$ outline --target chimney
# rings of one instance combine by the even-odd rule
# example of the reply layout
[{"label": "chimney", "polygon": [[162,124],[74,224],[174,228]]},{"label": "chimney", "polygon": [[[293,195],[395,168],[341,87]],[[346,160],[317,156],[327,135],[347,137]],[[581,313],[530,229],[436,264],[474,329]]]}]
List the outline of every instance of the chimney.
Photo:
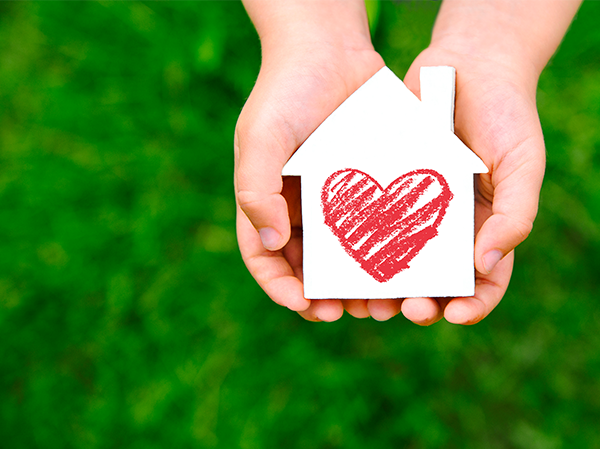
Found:
[{"label": "chimney", "polygon": [[434,123],[454,133],[455,80],[456,72],[455,67],[443,66],[436,67],[421,67],[420,72],[420,84],[421,102],[425,109],[426,117]]}]

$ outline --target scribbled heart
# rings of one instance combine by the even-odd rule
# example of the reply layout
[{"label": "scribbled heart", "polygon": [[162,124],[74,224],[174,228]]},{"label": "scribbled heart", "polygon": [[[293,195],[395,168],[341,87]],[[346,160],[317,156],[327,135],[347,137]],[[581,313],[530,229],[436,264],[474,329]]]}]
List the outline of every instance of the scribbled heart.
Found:
[{"label": "scribbled heart", "polygon": [[322,189],[321,200],[325,221],[348,254],[358,262],[363,269],[379,282],[385,282],[409,267],[409,262],[419,253],[426,243],[438,234],[437,230],[453,197],[445,178],[434,170],[424,169],[412,171],[399,177],[384,190],[374,179],[367,174],[355,169],[345,169],[333,173],[326,181]]}]

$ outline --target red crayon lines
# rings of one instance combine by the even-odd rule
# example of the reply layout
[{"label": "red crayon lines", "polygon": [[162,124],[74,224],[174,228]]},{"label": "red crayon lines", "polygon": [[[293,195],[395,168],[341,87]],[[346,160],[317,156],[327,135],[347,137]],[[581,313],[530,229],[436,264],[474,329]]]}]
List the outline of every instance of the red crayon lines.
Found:
[{"label": "red crayon lines", "polygon": [[402,270],[409,268],[409,263],[419,252],[429,240],[437,235],[437,229],[453,196],[444,177],[434,170],[423,169],[413,171],[401,176],[391,183],[385,190],[370,176],[360,171],[352,169],[345,169],[333,173],[326,181],[322,189],[321,199],[325,222],[339,240],[346,252],[358,262],[363,269],[379,282],[386,282]]}]

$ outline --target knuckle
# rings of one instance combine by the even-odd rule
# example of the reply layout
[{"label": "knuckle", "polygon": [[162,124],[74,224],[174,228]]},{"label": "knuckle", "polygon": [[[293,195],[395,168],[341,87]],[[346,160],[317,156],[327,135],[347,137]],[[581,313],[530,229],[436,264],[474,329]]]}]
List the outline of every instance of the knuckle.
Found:
[{"label": "knuckle", "polygon": [[237,200],[239,205],[241,209],[245,211],[252,208],[258,203],[259,203],[265,199],[260,197],[260,195],[256,192],[251,191],[247,190],[241,190],[237,192]]},{"label": "knuckle", "polygon": [[530,234],[533,228],[533,221],[528,219],[518,219],[512,218],[512,227],[515,232],[519,237],[521,241],[525,240]]},{"label": "knuckle", "polygon": [[268,214],[269,210],[276,206],[277,202],[277,194],[269,194],[245,190],[237,191],[237,202],[243,212],[251,219]]}]

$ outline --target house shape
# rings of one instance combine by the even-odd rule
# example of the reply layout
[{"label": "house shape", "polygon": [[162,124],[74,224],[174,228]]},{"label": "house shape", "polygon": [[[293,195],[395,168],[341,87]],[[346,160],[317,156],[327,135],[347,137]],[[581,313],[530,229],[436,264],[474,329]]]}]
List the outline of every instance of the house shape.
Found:
[{"label": "house shape", "polygon": [[296,151],[283,168],[282,176],[301,176],[301,204],[302,210],[304,294],[307,299],[341,298],[348,299],[473,296],[475,287],[474,256],[474,174],[488,172],[487,166],[454,134],[455,69],[451,67],[423,67],[420,72],[421,100],[417,98],[389,68],[384,67],[360,87],[325,120]]}]

